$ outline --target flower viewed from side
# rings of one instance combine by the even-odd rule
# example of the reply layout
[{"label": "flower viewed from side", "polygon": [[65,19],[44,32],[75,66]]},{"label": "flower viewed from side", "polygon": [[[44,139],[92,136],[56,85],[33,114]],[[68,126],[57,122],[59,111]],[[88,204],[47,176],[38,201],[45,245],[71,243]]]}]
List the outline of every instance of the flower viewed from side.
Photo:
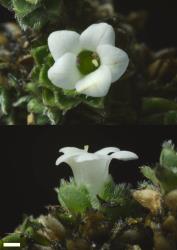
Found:
[{"label": "flower viewed from side", "polygon": [[94,153],[89,153],[86,146],[84,150],[73,147],[66,147],[59,150],[59,152],[64,153],[56,160],[56,166],[64,162],[68,164],[71,168],[73,172],[74,178],[77,185],[85,185],[88,189],[93,195],[99,194],[104,184],[110,180],[109,170],[109,166],[112,159],[116,159],[124,161],[133,160],[138,159],[138,157],[135,153],[128,151],[120,151],[120,149],[114,147],[110,147],[104,148]]},{"label": "flower viewed from side", "polygon": [[127,53],[115,46],[115,33],[113,27],[106,23],[100,23],[98,24],[94,24],[88,27],[81,35],[73,31],[64,30],[51,33],[48,39],[48,43],[49,49],[55,61],[54,65],[48,70],[48,77],[53,84],[61,88],[71,90],[75,90],[79,93],[84,94],[87,96],[96,97],[102,97],[107,94],[112,83],[118,80],[123,75],[127,68],[129,63],[129,59]]}]

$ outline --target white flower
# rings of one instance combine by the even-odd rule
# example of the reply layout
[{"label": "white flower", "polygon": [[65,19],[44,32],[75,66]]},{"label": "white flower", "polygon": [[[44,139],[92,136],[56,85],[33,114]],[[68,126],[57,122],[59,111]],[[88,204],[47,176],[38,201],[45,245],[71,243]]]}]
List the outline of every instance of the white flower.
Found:
[{"label": "white flower", "polygon": [[128,151],[120,151],[120,149],[113,147],[104,148],[94,153],[89,153],[86,147],[84,150],[73,147],[66,147],[58,150],[64,154],[58,158],[56,162],[56,166],[64,162],[68,164],[71,168],[73,172],[74,178],[77,185],[86,185],[90,192],[94,194],[98,194],[106,182],[108,182],[110,178],[109,173],[109,165],[112,159],[116,159],[124,161],[137,159],[139,157],[135,153]]},{"label": "white flower", "polygon": [[127,68],[129,61],[128,55],[122,50],[116,47],[115,46],[115,33],[113,27],[105,23],[101,23],[97,24],[90,25],[81,35],[73,31],[64,30],[51,33],[48,39],[48,43],[49,49],[55,61],[54,65],[48,70],[48,76],[52,83],[58,87],[65,89],[75,89],[79,93],[94,97],[103,97],[108,93],[111,83],[115,82],[123,75]]}]

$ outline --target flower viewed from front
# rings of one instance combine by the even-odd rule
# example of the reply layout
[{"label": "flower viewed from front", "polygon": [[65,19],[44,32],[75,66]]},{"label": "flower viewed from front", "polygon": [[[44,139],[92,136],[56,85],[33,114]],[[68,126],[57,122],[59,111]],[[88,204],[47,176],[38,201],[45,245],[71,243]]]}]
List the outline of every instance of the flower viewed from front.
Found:
[{"label": "flower viewed from front", "polygon": [[90,26],[80,35],[73,31],[64,30],[51,33],[48,39],[48,43],[49,49],[55,61],[54,65],[48,70],[48,76],[51,82],[58,87],[70,90],[76,90],[78,93],[93,97],[103,97],[108,93],[111,83],[115,82],[123,75],[127,68],[129,63],[129,59],[127,53],[115,46],[115,33],[113,27],[106,23],[100,23],[98,24],[94,24]]},{"label": "flower viewed from front", "polygon": [[64,162],[68,164],[71,168],[73,172],[75,182],[78,186],[82,186],[82,185],[86,186],[89,192],[95,195],[99,194],[103,187],[110,179],[109,170],[109,166],[112,159],[116,159],[124,161],[133,160],[138,159],[138,157],[135,153],[128,151],[122,151],[115,147],[110,147],[104,148],[94,153],[89,153],[86,146],[84,150],[73,147],[66,147],[59,150],[59,152],[64,153],[56,160],[56,166]]}]

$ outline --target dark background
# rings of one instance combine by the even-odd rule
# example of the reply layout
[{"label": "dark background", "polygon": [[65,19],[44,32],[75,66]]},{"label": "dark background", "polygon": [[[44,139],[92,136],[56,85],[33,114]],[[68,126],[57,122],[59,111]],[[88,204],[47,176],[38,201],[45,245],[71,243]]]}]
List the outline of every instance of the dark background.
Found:
[{"label": "dark background", "polygon": [[90,151],[93,152],[104,147],[113,146],[119,147],[123,150],[129,150],[135,152],[139,155],[139,160],[125,163],[115,160],[112,161],[110,171],[117,182],[131,182],[133,185],[143,177],[139,173],[138,167],[144,164],[152,164],[158,161],[163,140],[172,139],[177,146],[177,138],[176,127],[92,127],[83,127],[1,127],[1,141],[0,145],[1,159],[0,188],[0,235],[3,233],[11,232],[16,225],[21,221],[23,213],[36,215],[45,212],[45,206],[51,204],[57,204],[57,197],[54,189],[59,183],[60,178],[68,177],[72,173],[69,167],[64,164],[59,167],[55,167],[55,161],[59,155],[58,151],[61,147],[68,146],[74,146],[82,148],[85,145],[90,145]]},{"label": "dark background", "polygon": [[[177,18],[177,0],[171,0],[170,1],[164,0],[114,0],[115,6],[118,12],[127,14],[131,11],[138,10],[147,10],[149,14],[149,18],[147,22],[146,26],[140,37],[141,41],[146,41],[151,48],[155,49],[159,49],[164,47],[177,46],[177,34],[176,30]],[[11,14],[6,10],[0,6],[0,22],[4,22],[13,19],[13,14]]]},{"label": "dark background", "polygon": [[177,23],[177,1],[175,0],[169,0],[171,1],[165,0],[114,0],[117,11],[119,11],[126,14],[133,10],[145,10],[148,12],[149,16],[145,29],[144,33],[142,35],[142,39],[147,42],[149,46],[155,49],[159,49],[164,47],[173,46],[177,46],[177,34],[175,31],[175,27]]}]

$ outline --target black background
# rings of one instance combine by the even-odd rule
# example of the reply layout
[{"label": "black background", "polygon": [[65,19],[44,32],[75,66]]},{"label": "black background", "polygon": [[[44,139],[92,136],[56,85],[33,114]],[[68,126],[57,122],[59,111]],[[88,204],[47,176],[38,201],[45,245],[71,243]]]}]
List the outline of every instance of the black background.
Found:
[{"label": "black background", "polygon": [[169,46],[177,46],[177,35],[175,31],[175,27],[177,23],[177,1],[175,0],[169,0],[171,1],[165,0],[115,0],[115,5],[117,10],[126,14],[131,10],[147,10],[149,15],[148,22],[147,22],[145,31],[142,35],[142,39],[146,41],[150,47],[155,48],[153,49],[158,49]]},{"label": "black background", "polygon": [[[116,8],[118,12],[127,14],[131,11],[136,10],[147,10],[149,14],[149,18],[144,31],[141,35],[141,40],[146,41],[151,48],[155,49],[159,49],[164,47],[177,46],[177,34],[176,30],[177,18],[177,0],[169,0],[171,1],[163,0],[114,0]],[[11,14],[6,10],[0,6],[0,22],[8,21],[13,19],[13,14]]]},{"label": "black background", "polygon": [[119,161],[113,160],[111,164],[110,171],[117,182],[123,182],[127,181],[133,184],[142,178],[138,171],[138,167],[144,164],[152,164],[157,162],[163,141],[169,139],[173,139],[177,146],[177,138],[176,127],[92,127],[82,127],[1,127],[1,139],[0,143],[1,161],[0,188],[0,197],[1,201],[0,206],[0,233],[11,232],[21,219],[23,213],[36,215],[45,211],[44,207],[49,204],[57,204],[57,198],[54,189],[59,183],[60,178],[68,177],[72,173],[69,167],[64,164],[59,167],[55,167],[55,162],[59,154],[58,149],[65,146],[74,146],[82,148],[85,145],[90,145],[90,151],[93,152],[101,148],[111,146],[117,146],[124,150],[130,150],[139,154],[139,160],[123,163]]}]

